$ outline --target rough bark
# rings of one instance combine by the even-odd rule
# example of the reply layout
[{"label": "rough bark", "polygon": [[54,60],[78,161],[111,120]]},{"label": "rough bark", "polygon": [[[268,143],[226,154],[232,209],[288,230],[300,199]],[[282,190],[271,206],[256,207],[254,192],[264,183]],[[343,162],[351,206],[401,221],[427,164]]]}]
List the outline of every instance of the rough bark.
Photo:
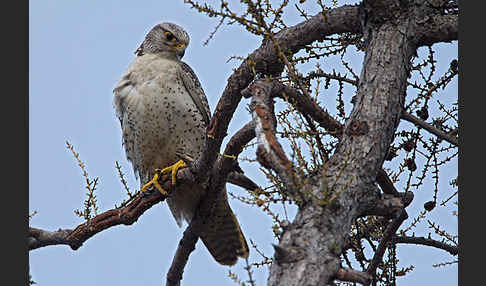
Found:
[{"label": "rough bark", "polygon": [[[364,202],[377,197],[374,184],[378,171],[383,163],[385,154],[393,140],[400,118],[405,98],[407,78],[409,74],[410,59],[415,53],[418,46],[414,32],[417,26],[416,17],[422,15],[424,7],[412,5],[404,7],[400,1],[385,0],[381,1],[365,1],[363,7],[363,22],[367,46],[354,107],[345,125],[345,130],[336,151],[323,170],[318,184],[311,187],[315,196],[325,199],[324,194],[333,193],[337,197],[324,205],[308,204],[300,208],[295,219],[283,234],[278,248],[289,256],[284,259],[276,259],[271,267],[268,285],[326,285],[335,278],[340,268],[340,259],[346,236],[350,230],[353,222],[360,214]],[[299,253],[291,258],[291,253]]]}]

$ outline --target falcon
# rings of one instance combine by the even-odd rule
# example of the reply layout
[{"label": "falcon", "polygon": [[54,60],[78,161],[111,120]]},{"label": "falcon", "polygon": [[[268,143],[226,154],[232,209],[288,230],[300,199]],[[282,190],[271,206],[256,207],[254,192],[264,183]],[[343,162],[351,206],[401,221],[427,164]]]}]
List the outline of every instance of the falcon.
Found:
[{"label": "falcon", "polygon": [[[181,60],[189,43],[189,35],[178,25],[171,23],[161,23],[151,29],[140,46],[135,52],[136,56],[114,89],[114,102],[115,112],[121,123],[123,145],[128,159],[132,164],[135,174],[140,181],[142,193],[154,188],[165,194],[168,194],[158,183],[157,179],[161,174],[168,173],[172,174],[172,184],[176,184],[176,176],[178,169],[187,166],[177,155],[182,153],[196,159],[203,150],[205,140],[205,129],[209,123],[210,113],[208,102],[197,76],[189,65]],[[229,205],[226,190],[223,190],[216,202],[213,211],[200,235],[202,241],[217,262],[224,265],[234,265],[238,257],[247,258],[249,253],[248,245],[235,215]],[[180,228],[183,220],[190,222],[193,218],[199,202],[206,191],[204,184],[179,184],[167,197],[168,206]]]}]

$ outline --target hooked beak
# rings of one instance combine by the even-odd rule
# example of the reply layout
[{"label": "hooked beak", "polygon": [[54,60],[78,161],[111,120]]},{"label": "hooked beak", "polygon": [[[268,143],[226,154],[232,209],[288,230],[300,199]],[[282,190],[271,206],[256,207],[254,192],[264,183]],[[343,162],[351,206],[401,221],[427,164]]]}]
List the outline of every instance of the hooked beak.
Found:
[{"label": "hooked beak", "polygon": [[177,44],[174,48],[176,52],[178,57],[180,58],[178,59],[182,59],[182,57],[183,57],[185,53],[185,49],[186,47],[185,45],[181,43],[182,44]]},{"label": "hooked beak", "polygon": [[184,50],[179,50],[178,49],[177,54],[179,58],[179,59],[183,59],[182,58],[184,55],[185,54],[185,50],[183,49]]}]

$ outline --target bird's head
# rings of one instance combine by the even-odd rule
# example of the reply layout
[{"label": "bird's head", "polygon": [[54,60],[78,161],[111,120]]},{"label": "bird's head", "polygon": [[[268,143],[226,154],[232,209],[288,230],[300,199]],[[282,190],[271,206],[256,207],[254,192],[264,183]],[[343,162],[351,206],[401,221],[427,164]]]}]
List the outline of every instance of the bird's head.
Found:
[{"label": "bird's head", "polygon": [[162,23],[156,25],[149,31],[141,45],[136,51],[137,56],[140,56],[144,54],[155,53],[165,53],[169,55],[174,56],[180,60],[182,58],[189,43],[189,36],[182,27],[172,23]]}]

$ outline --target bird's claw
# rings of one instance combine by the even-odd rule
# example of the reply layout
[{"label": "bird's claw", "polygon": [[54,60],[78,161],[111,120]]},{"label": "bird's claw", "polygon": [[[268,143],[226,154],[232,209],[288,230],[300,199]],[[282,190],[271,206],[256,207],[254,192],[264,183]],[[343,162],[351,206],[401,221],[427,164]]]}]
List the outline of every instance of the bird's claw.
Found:
[{"label": "bird's claw", "polygon": [[142,187],[141,192],[145,193],[150,186],[154,186],[157,189],[164,195],[168,195],[168,192],[162,188],[158,181],[159,177],[167,173],[171,173],[171,181],[172,185],[175,185],[177,180],[177,174],[178,170],[187,166],[187,165],[183,160],[179,160],[179,161],[172,165],[161,170],[159,169],[154,170],[156,171],[156,172],[154,176],[151,181],[150,181]]},{"label": "bird's claw", "polygon": [[147,192],[149,187],[152,186],[153,186],[160,191],[159,192],[163,194],[164,195],[168,195],[168,192],[164,190],[161,186],[158,181],[160,175],[159,174],[158,170],[156,170],[156,172],[152,180],[147,183],[141,188],[141,192],[143,193]]},{"label": "bird's claw", "polygon": [[183,160],[179,160],[179,161],[172,165],[161,170],[161,174],[168,173],[170,172],[171,174],[171,179],[172,185],[175,185],[177,180],[177,173],[180,168],[183,168],[187,166],[187,165]]}]

